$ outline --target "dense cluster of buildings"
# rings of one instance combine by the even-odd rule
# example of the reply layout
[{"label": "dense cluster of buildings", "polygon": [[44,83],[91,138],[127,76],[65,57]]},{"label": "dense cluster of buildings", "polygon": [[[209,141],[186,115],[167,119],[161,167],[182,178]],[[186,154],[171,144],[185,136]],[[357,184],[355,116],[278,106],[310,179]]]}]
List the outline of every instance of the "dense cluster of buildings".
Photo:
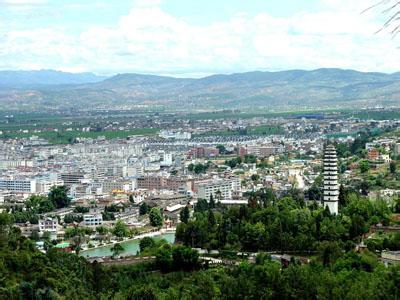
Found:
[{"label": "dense cluster of buildings", "polygon": [[[338,134],[335,141],[350,142],[355,138],[350,134],[373,123],[376,127],[391,125],[390,121],[375,122],[371,121],[302,118],[285,122],[278,120],[273,121],[284,128],[285,134],[248,136],[193,138],[189,128],[171,129],[160,131],[159,138],[139,136],[122,139],[87,139],[70,145],[51,145],[36,139],[20,139],[0,140],[0,204],[4,207],[23,204],[31,195],[47,195],[53,186],[67,186],[73,206],[89,207],[89,212],[81,214],[83,225],[92,227],[115,222],[102,218],[105,208],[111,206],[122,209],[114,213],[117,219],[121,219],[130,226],[143,226],[137,206],[126,209],[128,202],[138,204],[145,202],[152,206],[160,206],[169,218],[177,220],[180,209],[201,199],[209,200],[211,196],[225,205],[238,205],[246,203],[243,193],[268,187],[280,195],[294,188],[305,192],[323,172],[323,201],[332,213],[338,213],[338,161],[334,147],[324,148],[331,133]],[[396,139],[378,139],[366,145],[367,157],[371,162],[388,164],[392,158],[387,154],[392,151],[400,156],[400,145]],[[65,210],[41,217],[38,231],[48,231],[52,234],[62,231],[61,223],[65,215],[71,214],[73,210]],[[263,124],[259,119],[223,123],[229,127]],[[198,169],[190,170],[189,165],[208,166]],[[241,163],[226,163],[241,156]],[[351,168],[341,176],[352,176]],[[20,226],[27,232],[32,229],[25,225]],[[207,128],[218,125],[214,122],[209,122]],[[245,160],[252,156],[257,160]]]}]

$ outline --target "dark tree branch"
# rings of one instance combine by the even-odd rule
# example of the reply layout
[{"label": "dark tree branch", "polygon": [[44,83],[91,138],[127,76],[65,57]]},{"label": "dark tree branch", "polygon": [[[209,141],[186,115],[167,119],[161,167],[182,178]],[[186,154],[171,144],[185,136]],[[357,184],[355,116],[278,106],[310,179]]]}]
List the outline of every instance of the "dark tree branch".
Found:
[{"label": "dark tree branch", "polygon": [[382,0],[369,7],[362,12],[362,14],[373,9],[375,9],[383,6],[384,8],[381,13],[385,15],[389,15],[388,19],[387,20],[383,25],[376,33],[379,33],[383,31],[388,30],[392,36],[394,38],[400,31],[400,0]]}]

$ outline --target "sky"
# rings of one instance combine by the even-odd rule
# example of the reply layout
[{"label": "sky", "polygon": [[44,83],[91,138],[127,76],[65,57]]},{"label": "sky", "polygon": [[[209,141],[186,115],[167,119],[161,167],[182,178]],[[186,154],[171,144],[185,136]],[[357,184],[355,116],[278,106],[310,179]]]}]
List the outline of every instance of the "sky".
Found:
[{"label": "sky", "polygon": [[382,13],[384,6],[362,12],[381,0],[138,0],[0,0],[0,70],[29,70],[52,69],[71,72],[92,72],[103,75],[129,72],[166,75],[181,77],[199,77],[217,73],[232,73],[258,70],[265,71],[275,71],[292,69],[343,68],[364,71],[395,72],[400,71],[400,38],[393,38],[387,30],[376,34],[388,16]]}]

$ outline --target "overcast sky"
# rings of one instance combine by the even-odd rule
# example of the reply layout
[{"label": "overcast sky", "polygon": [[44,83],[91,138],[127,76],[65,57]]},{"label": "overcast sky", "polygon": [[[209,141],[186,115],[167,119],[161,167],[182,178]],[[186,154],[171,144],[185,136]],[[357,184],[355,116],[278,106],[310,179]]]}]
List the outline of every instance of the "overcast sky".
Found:
[{"label": "overcast sky", "polygon": [[113,0],[105,1],[81,0],[0,0],[0,70],[13,69],[52,69],[75,72],[88,71],[108,75],[127,72],[147,73],[180,76],[200,76],[216,73],[227,73],[259,70],[312,69],[324,67],[350,68],[365,71],[400,72],[400,37],[393,39],[387,32],[375,34],[381,27],[384,19],[380,8],[361,14],[362,11],[379,0],[200,0]]}]

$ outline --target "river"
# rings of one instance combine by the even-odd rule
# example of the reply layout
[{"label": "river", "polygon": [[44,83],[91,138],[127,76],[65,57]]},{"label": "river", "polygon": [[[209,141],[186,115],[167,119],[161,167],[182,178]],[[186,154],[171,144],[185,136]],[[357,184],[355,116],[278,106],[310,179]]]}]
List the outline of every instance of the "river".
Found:
[{"label": "river", "polygon": [[[111,245],[104,246],[97,248],[89,249],[82,252],[81,251],[81,256],[86,257],[98,257],[111,256],[112,254],[111,250],[109,250],[113,247],[112,243]],[[124,247],[125,251],[120,254],[123,256],[132,255],[136,255],[139,250],[139,245],[140,239],[136,239],[127,241],[119,243]],[[156,240],[164,239],[170,243],[174,243],[175,239],[175,234],[176,233],[172,232],[170,233],[166,233],[156,236],[152,237]]]}]

